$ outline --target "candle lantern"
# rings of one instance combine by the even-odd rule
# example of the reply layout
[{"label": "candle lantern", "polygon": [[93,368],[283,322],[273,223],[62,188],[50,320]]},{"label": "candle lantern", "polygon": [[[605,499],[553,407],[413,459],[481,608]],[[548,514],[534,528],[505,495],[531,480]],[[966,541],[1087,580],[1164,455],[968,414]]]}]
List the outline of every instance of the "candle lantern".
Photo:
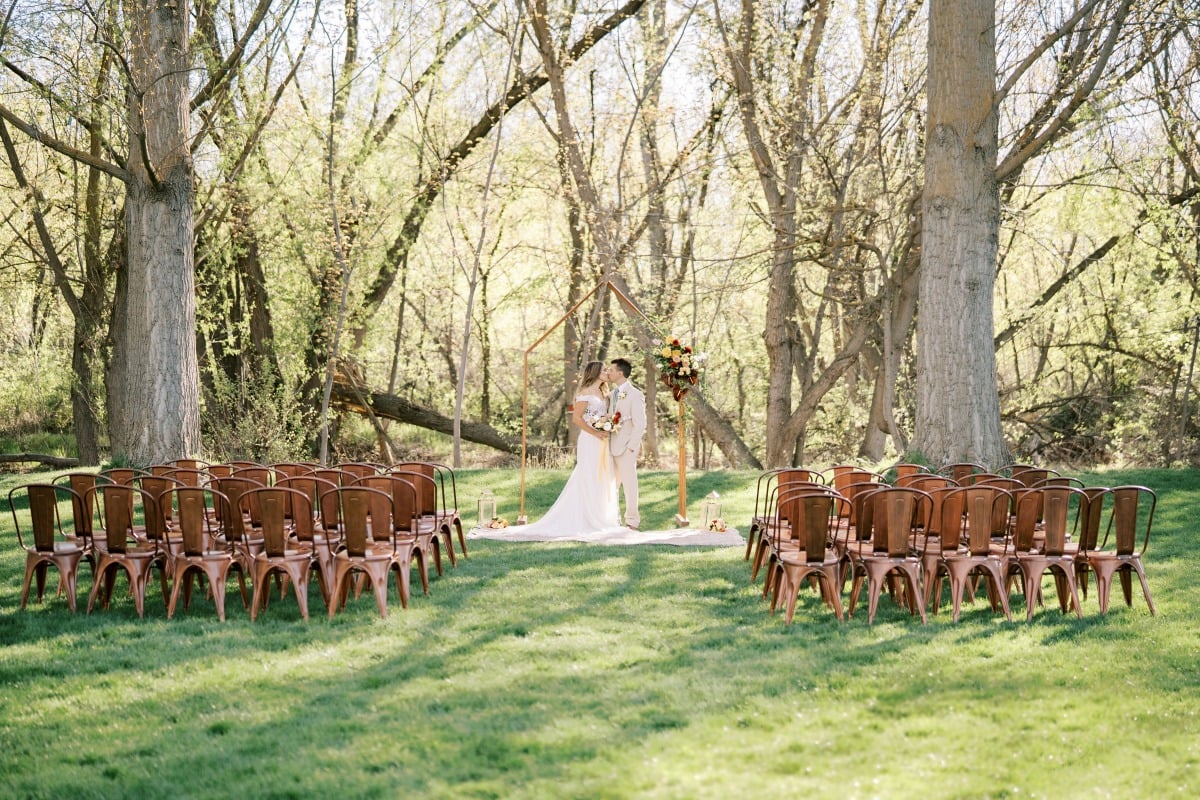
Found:
[{"label": "candle lantern", "polygon": [[701,515],[703,527],[706,530],[711,529],[713,522],[721,518],[721,504],[719,495],[715,490],[707,495],[701,504]]},{"label": "candle lantern", "polygon": [[478,523],[477,527],[486,527],[490,525],[491,521],[497,517],[497,501],[491,490],[485,488],[482,492],[478,500]]}]

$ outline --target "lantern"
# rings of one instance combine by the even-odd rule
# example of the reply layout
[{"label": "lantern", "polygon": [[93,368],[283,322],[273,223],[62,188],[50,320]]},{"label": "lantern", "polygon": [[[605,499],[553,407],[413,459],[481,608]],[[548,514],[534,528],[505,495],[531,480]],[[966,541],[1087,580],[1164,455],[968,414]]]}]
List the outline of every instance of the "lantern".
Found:
[{"label": "lantern", "polygon": [[497,502],[491,490],[485,488],[482,492],[478,500],[478,522],[477,527],[485,527],[489,525],[493,519],[497,517]]},{"label": "lantern", "polygon": [[701,504],[701,516],[703,529],[707,530],[711,529],[712,523],[721,517],[721,504],[719,495],[715,490],[707,495]]}]

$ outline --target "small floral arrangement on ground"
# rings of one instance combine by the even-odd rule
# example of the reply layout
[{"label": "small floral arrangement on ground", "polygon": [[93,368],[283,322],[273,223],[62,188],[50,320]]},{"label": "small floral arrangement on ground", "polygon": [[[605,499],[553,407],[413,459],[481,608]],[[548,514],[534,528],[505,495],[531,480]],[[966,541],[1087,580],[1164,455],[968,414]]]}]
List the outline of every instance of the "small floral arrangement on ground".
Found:
[{"label": "small floral arrangement on ground", "polygon": [[495,529],[500,529],[508,527],[509,523],[504,517],[493,517],[487,525],[488,528]]},{"label": "small floral arrangement on ground", "polygon": [[727,529],[727,523],[721,518],[716,518],[709,522],[708,530],[715,532],[725,532]]},{"label": "small floral arrangement on ground", "polygon": [[614,413],[611,417],[607,415],[599,415],[585,414],[584,419],[590,426],[597,430],[611,433],[615,433],[620,428],[621,422],[621,414],[619,411]]},{"label": "small floral arrangement on ground", "polygon": [[696,385],[702,375],[708,359],[706,353],[695,353],[690,345],[683,344],[677,336],[671,336],[664,340],[656,339],[652,340],[654,347],[652,355],[657,365],[661,377],[665,382],[675,385],[683,384]]}]

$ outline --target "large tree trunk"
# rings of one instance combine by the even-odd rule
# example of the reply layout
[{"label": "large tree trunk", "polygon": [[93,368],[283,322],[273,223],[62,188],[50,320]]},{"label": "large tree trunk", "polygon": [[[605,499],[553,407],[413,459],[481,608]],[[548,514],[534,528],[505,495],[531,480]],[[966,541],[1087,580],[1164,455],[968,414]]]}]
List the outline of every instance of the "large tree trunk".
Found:
[{"label": "large tree trunk", "polygon": [[129,20],[129,179],[126,202],[127,253],[126,283],[115,315],[121,319],[110,384],[112,400],[110,428],[113,456],[139,465],[196,454],[199,450],[199,383],[195,336],[195,308],[193,242],[193,171],[189,148],[188,41],[188,6],[133,0],[125,7]]},{"label": "large tree trunk", "polygon": [[997,136],[994,0],[932,0],[929,27],[928,112],[918,333],[915,437],[912,448],[934,464],[972,460],[995,468],[1008,459],[1002,434],[993,339],[993,292],[999,229],[999,197],[996,176]]}]

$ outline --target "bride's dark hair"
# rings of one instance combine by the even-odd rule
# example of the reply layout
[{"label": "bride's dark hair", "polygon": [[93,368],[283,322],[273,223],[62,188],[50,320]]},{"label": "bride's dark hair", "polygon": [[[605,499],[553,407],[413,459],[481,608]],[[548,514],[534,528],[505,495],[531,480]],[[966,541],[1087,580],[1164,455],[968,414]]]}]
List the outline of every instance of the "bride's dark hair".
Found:
[{"label": "bride's dark hair", "polygon": [[602,361],[589,361],[584,365],[576,392],[599,381],[600,373],[604,365]]}]

